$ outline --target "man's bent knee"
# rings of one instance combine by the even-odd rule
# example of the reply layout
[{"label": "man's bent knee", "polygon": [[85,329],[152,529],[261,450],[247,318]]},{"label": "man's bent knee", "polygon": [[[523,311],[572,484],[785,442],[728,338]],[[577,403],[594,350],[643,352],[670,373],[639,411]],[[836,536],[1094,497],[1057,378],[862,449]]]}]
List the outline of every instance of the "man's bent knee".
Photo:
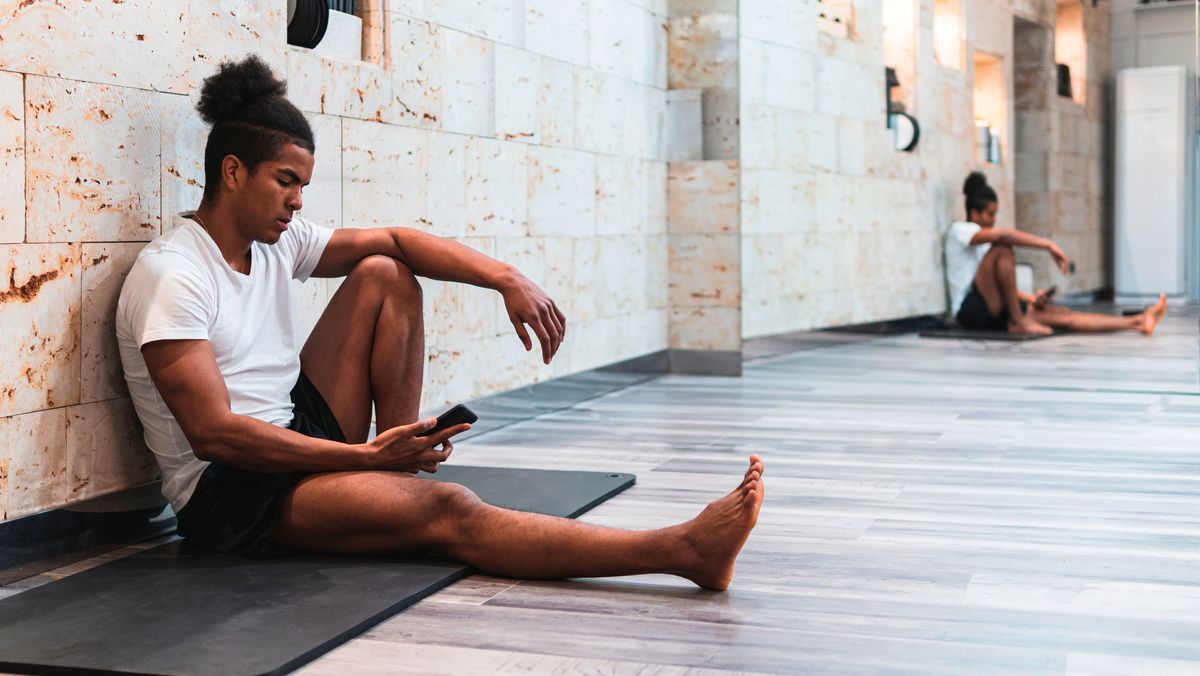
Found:
[{"label": "man's bent knee", "polygon": [[349,278],[360,280],[379,283],[385,288],[420,300],[421,289],[420,285],[411,269],[403,262],[388,256],[380,255],[372,255],[364,258],[357,263],[351,272]]},{"label": "man's bent knee", "polygon": [[475,513],[484,504],[474,492],[462,485],[453,483],[430,481],[428,500],[425,504],[428,510],[427,519],[436,548],[445,553],[475,539],[472,531],[478,524]]}]

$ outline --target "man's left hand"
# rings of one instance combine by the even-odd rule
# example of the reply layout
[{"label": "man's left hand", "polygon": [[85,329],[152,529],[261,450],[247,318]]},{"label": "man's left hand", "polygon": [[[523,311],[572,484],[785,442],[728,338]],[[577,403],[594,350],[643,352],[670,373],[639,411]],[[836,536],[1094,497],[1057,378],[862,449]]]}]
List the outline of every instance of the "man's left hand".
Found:
[{"label": "man's left hand", "polygon": [[514,281],[500,290],[503,297],[507,313],[527,351],[532,350],[532,342],[526,324],[540,341],[544,364],[549,364],[563,341],[566,329],[566,318],[553,301],[543,290],[523,275],[517,274]]}]

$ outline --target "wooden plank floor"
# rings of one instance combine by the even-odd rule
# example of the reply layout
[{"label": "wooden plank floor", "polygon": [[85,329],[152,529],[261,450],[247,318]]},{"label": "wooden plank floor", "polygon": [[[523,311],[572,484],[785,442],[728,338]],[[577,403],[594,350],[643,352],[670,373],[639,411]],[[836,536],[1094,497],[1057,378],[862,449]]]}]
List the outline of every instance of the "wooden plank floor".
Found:
[{"label": "wooden plank floor", "polygon": [[454,674],[495,672],[686,674],[728,670],[769,673],[1034,673],[1063,674],[1200,673],[1200,398],[1197,393],[1197,323],[1195,312],[1175,312],[1157,335],[1066,336],[1020,344],[921,339],[909,334],[844,344],[754,360],[740,379],[668,376],[469,440],[456,447],[455,460],[468,464],[634,471],[640,484],[583,517],[590,522],[625,528],[659,527],[689,517],[735,482],[750,451],[766,458],[768,490],[760,524],[744,550],[733,587],[726,593],[703,592],[668,576],[525,583],[479,575],[441,592],[308,666],[303,674],[388,673]]},{"label": "wooden plank floor", "polygon": [[[467,440],[456,446],[455,460],[466,464],[637,472],[639,485],[585,515],[584,521],[624,528],[649,528],[687,519],[736,482],[751,451],[767,460],[767,496],[759,526],[746,545],[730,592],[704,592],[670,576],[527,583],[478,575],[446,589],[307,666],[304,674],[635,673],[639,674],[776,673],[1200,674],[1200,413],[1197,312],[1174,311],[1157,335],[1064,336],[1026,343],[985,343],[900,336],[790,342],[810,349],[752,360],[742,378],[666,376]],[[145,544],[0,588],[1,598],[142,548]],[[747,353],[773,354],[766,340]]]}]

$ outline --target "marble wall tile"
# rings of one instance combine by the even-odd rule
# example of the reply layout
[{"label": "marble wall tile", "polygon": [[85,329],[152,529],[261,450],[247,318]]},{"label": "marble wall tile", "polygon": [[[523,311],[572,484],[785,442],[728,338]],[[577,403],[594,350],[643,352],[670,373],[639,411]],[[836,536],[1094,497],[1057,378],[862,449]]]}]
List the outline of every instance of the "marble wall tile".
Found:
[{"label": "marble wall tile", "polygon": [[330,296],[326,278],[310,278],[304,282],[296,280],[291,280],[292,307],[296,317],[294,332],[298,345],[303,345],[320,319],[328,304]]},{"label": "marble wall tile", "polygon": [[72,241],[148,241],[160,233],[160,131],[162,102],[171,95],[117,87],[32,76],[26,78],[26,150],[27,242]]},{"label": "marble wall tile", "polygon": [[589,0],[525,0],[524,48],[534,53],[582,66],[587,66],[589,55]]},{"label": "marble wall tile", "polygon": [[[742,100],[798,110],[812,111],[816,108],[818,91],[816,77],[819,71],[818,63],[822,68],[829,59],[817,59],[815,53],[749,38],[743,38],[740,43],[743,76],[741,84]],[[838,83],[849,88],[854,86],[852,82]],[[827,95],[821,90],[821,96]]]},{"label": "marble wall tile", "polygon": [[424,130],[356,120],[342,119],[342,176],[343,224],[348,227],[418,227],[427,214],[427,173],[429,132]]},{"label": "marble wall tile", "polygon": [[660,51],[666,45],[666,26],[662,19],[649,11],[626,2],[614,2],[610,0],[590,0],[588,34],[590,49],[589,66],[646,85],[665,87],[666,77],[665,63]]},{"label": "marble wall tile", "polygon": [[313,174],[309,185],[303,189],[302,198],[303,208],[296,214],[324,227],[337,228],[342,226],[342,120],[335,116],[314,114],[309,114],[307,118],[313,130],[315,147]]},{"label": "marble wall tile", "polygon": [[0,443],[7,452],[7,461],[0,459],[0,475],[7,475],[6,490],[0,494],[0,519],[11,519],[63,504],[68,493],[67,474],[66,408],[57,408],[15,416],[0,418]]},{"label": "marble wall tile", "polygon": [[466,232],[466,155],[467,137],[455,134],[433,132],[430,137],[427,170],[428,198],[427,223],[422,223],[422,229],[432,234],[445,237],[463,237]]},{"label": "marble wall tile", "polygon": [[578,327],[606,314],[610,314],[615,306],[615,300],[610,299],[614,294],[603,279],[604,269],[602,258],[604,256],[603,243],[608,238],[599,237],[576,241],[573,250],[570,301],[560,306],[568,317],[568,321]]},{"label": "marble wall tile", "polygon": [[[741,173],[742,186],[741,205],[742,213],[741,230],[745,235],[770,232],[799,233],[813,228],[814,212],[813,177],[804,173],[787,170],[747,168]],[[823,194],[821,200],[827,199]]]},{"label": "marble wall tile", "polygon": [[818,61],[816,72],[816,109],[823,113],[872,121],[882,120],[884,112],[884,69],[869,68],[865,65],[846,60],[826,58]]},{"label": "marble wall tile", "polygon": [[494,43],[487,39],[453,31],[444,31],[444,67],[441,73],[442,99],[442,129],[461,133],[488,136],[495,135],[495,60]]},{"label": "marble wall tile", "polygon": [[669,317],[668,342],[671,349],[705,350],[741,350],[741,309],[736,307],[706,307],[672,306]]},{"label": "marble wall tile", "polygon": [[669,268],[670,272],[669,299],[671,307],[739,307],[741,298],[740,285],[740,236],[733,234],[671,234],[670,239]]},{"label": "marble wall tile", "polygon": [[704,159],[704,148],[702,94],[703,90],[695,89],[675,89],[667,92],[667,159],[674,161],[696,161]]},{"label": "marble wall tile", "polygon": [[199,206],[204,189],[204,154],[209,128],[201,118],[195,107],[198,98],[187,96],[170,96],[161,98],[162,108],[160,143],[161,151],[161,203],[160,212],[163,216],[161,227],[165,231],[172,228],[174,220],[171,216],[182,211],[193,210]]},{"label": "marble wall tile", "polygon": [[739,158],[739,151],[741,132],[739,123],[741,111],[738,89],[713,87],[702,90],[702,118],[703,160],[735,159]]},{"label": "marble wall tile", "polygon": [[[866,169],[866,146],[868,139],[866,124],[862,120],[847,118],[838,118],[837,130],[838,172],[843,175],[854,176],[864,175]],[[883,129],[882,125],[875,125],[870,128],[877,133],[873,135],[870,140],[879,143],[885,142],[878,130]]]},{"label": "marble wall tile", "polygon": [[596,181],[595,186],[595,219],[597,235],[641,233],[646,231],[646,224],[648,191],[644,189],[645,178],[643,160],[611,156],[595,156]]},{"label": "marble wall tile", "polygon": [[406,125],[437,129],[441,128],[444,103],[444,44],[443,29],[436,25],[397,13],[393,15],[389,25],[388,40],[392,101],[391,114],[395,121]]},{"label": "marble wall tile", "polygon": [[129,398],[123,398],[68,407],[66,411],[66,475],[59,480],[66,485],[66,502],[74,502],[149,483],[158,478],[159,470],[153,455],[143,442],[141,426]]},{"label": "marble wall tile", "polygon": [[746,37],[810,51],[817,51],[817,30],[813,19],[817,14],[816,0],[794,0],[782,3],[771,0],[742,0],[738,7],[741,34]]},{"label": "marble wall tile", "polygon": [[187,4],[165,0],[126,0],[122,2],[53,3],[4,0],[0,4],[0,35],[4,35],[4,49],[0,51],[0,69],[60,78],[184,93],[188,90],[187,72],[190,65],[190,50],[179,47],[185,43],[185,29],[195,18]]},{"label": "marble wall tile", "polygon": [[540,84],[538,97],[540,142],[545,145],[565,147],[576,147],[575,138],[575,81],[574,68],[571,64],[551,58],[541,58],[540,63]]},{"label": "marble wall tile", "polygon": [[[214,73],[221,62],[241,59],[250,54],[258,55],[278,74],[288,73],[288,49],[286,37],[286,4],[273,2],[248,2],[244,0],[213,0],[206,2],[189,3],[186,29],[187,53],[192,60],[190,72],[190,91],[198,91],[204,78]],[[159,0],[173,8],[183,3]],[[160,17],[152,17],[153,25],[159,26]]]},{"label": "marble wall tile", "polygon": [[671,18],[668,24],[667,48],[668,52],[667,77],[668,89],[720,87],[736,87],[738,82],[738,24],[735,9],[727,13],[686,15]]},{"label": "marble wall tile", "polygon": [[739,164],[735,161],[704,161],[700,162],[673,162],[668,165],[668,216],[669,226],[671,234],[725,234],[738,232],[740,215]]},{"label": "marble wall tile", "polygon": [[[453,333],[462,336],[481,336],[512,332],[511,324],[506,320],[501,324],[496,318],[505,316],[503,309],[502,297],[495,291],[469,285],[455,285],[460,291],[459,312],[453,316]],[[462,244],[491,257],[507,262],[497,251],[497,237],[467,237],[459,240]],[[522,273],[537,274],[538,270],[528,271],[521,269]],[[507,255],[509,251],[506,247],[502,255]]]},{"label": "marble wall tile", "polygon": [[496,2],[492,0],[425,0],[425,18],[447,27],[497,42],[519,47],[523,42],[525,18],[523,3],[517,2]]},{"label": "marble wall tile", "polygon": [[0,72],[0,186],[5,187],[0,192],[0,243],[12,243],[25,241],[25,141],[24,78],[21,74]]},{"label": "marble wall tile", "polygon": [[304,48],[289,46],[286,55],[286,65],[289,88],[289,98],[301,111],[377,121],[395,121],[401,114],[394,105],[392,79],[381,66],[361,61],[351,62],[331,59]]},{"label": "marble wall tile", "polygon": [[470,137],[466,144],[466,212],[467,234],[475,236],[523,236],[526,232],[528,205],[526,162],[529,145],[476,137]]},{"label": "marble wall tile", "polygon": [[585,152],[547,147],[534,146],[529,149],[527,165],[528,179],[528,233],[533,236],[564,235],[579,237],[595,236],[596,169],[596,156]]},{"label": "marble wall tile", "polygon": [[495,85],[496,89],[495,110],[495,134],[498,138],[537,144],[540,140],[539,98],[541,87],[541,64],[539,58],[527,51],[503,45],[497,45],[495,55]]},{"label": "marble wall tile", "polygon": [[85,403],[128,396],[117,344],[115,330],[115,315],[118,297],[126,276],[144,243],[83,243],[82,248],[82,303],[80,345],[81,353],[80,402]]},{"label": "marble wall tile", "polygon": [[80,244],[17,244],[5,246],[4,267],[0,269],[0,305],[3,309],[4,322],[0,324],[2,341],[12,357],[0,361],[0,415],[14,415],[41,409],[78,403],[80,396],[80,325],[81,321]]},{"label": "marble wall tile", "polygon": [[666,234],[668,230],[668,162],[647,160],[642,162],[642,194],[646,209],[645,219],[647,234]]}]

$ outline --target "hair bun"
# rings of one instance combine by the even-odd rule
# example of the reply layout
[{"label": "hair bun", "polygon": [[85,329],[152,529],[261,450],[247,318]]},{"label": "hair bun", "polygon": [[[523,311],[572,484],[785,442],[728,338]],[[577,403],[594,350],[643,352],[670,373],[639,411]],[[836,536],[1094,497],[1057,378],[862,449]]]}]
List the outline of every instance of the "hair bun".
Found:
[{"label": "hair bun", "polygon": [[969,197],[988,185],[986,177],[982,172],[974,171],[969,174],[964,183],[963,188],[963,194]]},{"label": "hair bun", "polygon": [[254,112],[259,104],[286,95],[286,82],[277,78],[268,66],[257,55],[251,55],[239,62],[223,62],[216,73],[204,80],[196,107],[204,121],[212,125],[222,122],[243,120],[253,122]]}]

